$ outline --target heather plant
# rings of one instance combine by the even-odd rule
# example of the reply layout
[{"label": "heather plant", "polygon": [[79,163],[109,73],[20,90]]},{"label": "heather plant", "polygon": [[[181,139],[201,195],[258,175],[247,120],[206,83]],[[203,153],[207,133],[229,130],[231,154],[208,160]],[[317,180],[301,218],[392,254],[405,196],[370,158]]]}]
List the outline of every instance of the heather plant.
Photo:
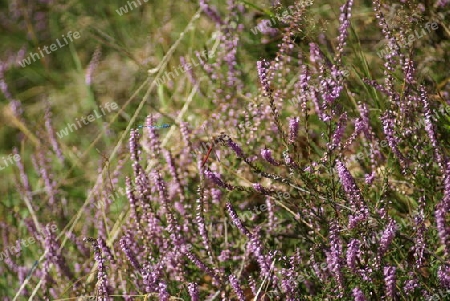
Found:
[{"label": "heather plant", "polygon": [[[449,52],[448,1],[423,4],[407,1],[392,3],[343,1],[334,5],[316,1],[285,1],[264,5],[247,1],[201,1],[149,3],[124,11],[125,3],[109,3],[101,13],[82,1],[77,4],[56,4],[52,15],[49,7],[42,5],[49,24],[60,23],[62,28],[41,26],[47,33],[38,44],[45,44],[76,26],[81,38],[67,47],[22,69],[20,63],[31,48],[22,45],[0,65],[0,87],[7,102],[3,115],[13,129],[10,154],[19,156],[7,183],[8,196],[5,192],[1,212],[2,249],[11,249],[22,237],[39,237],[37,242],[0,262],[0,293],[4,300],[353,300],[446,300],[450,286],[450,163],[449,158],[450,110]],[[58,135],[68,123],[111,101],[118,104],[118,109],[64,137]],[[8,9],[15,14],[1,23],[4,28],[21,19],[33,30],[35,25],[26,12],[36,9],[33,5],[14,1]],[[438,28],[411,43],[403,43],[412,31],[430,22],[435,22]],[[68,89],[53,72],[53,68],[75,82]],[[392,26],[392,12],[400,10],[414,19],[400,19]],[[282,11],[280,20],[257,28],[259,19],[276,19]],[[387,47],[381,55],[368,37]],[[33,84],[48,88],[45,95],[32,89]],[[59,231],[40,235],[52,223]],[[28,44],[37,43],[33,36],[25,38]],[[164,132],[157,124],[171,124]],[[140,34],[141,26],[153,31]],[[304,25],[317,23],[313,31]],[[184,72],[167,75],[178,68]],[[54,82],[45,81],[50,73]],[[197,57],[197,66],[189,65]],[[20,22],[17,30],[26,29]]]}]

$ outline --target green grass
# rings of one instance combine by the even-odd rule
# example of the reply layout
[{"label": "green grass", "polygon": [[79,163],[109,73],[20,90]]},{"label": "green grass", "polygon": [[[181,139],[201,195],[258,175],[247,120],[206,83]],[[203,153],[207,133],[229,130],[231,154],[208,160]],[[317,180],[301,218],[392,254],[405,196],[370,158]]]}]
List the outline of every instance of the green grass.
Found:
[{"label": "green grass", "polygon": [[[15,51],[26,44],[26,55],[44,45],[49,45],[68,31],[80,31],[81,38],[23,68],[14,68],[5,72],[5,80],[13,97],[21,101],[24,112],[21,119],[15,118],[8,108],[8,99],[0,95],[0,109],[3,113],[0,122],[0,159],[12,153],[12,148],[17,146],[33,191],[37,191],[32,202],[36,213],[32,212],[15,188],[20,178],[19,169],[14,164],[1,171],[0,192],[3,196],[0,208],[0,221],[15,229],[20,237],[30,236],[22,220],[31,217],[37,218],[41,224],[52,221],[53,217],[42,213],[49,211],[56,215],[66,212],[68,217],[57,221],[59,230],[72,230],[81,234],[89,200],[88,188],[105,189],[110,186],[110,177],[118,165],[123,165],[113,191],[125,187],[125,177],[133,173],[128,149],[130,129],[143,125],[147,116],[159,113],[163,116],[157,123],[174,125],[157,131],[166,147],[178,155],[184,146],[180,132],[180,121],[199,126],[207,120],[212,124],[207,132],[215,134],[223,125],[217,116],[224,113],[213,97],[213,90],[224,86],[223,82],[211,80],[200,67],[192,68],[199,82],[199,93],[184,73],[176,77],[173,82],[157,86],[155,80],[179,66],[181,56],[196,60],[195,51],[217,51],[218,32],[214,24],[203,14],[196,16],[199,4],[195,1],[149,1],[121,17],[114,11],[125,4],[125,1],[96,3],[83,0],[53,5],[48,8],[47,36],[37,33],[36,24],[24,20],[28,30],[18,29],[4,32],[0,49],[5,55],[9,49]],[[343,64],[350,71],[349,80],[339,100],[352,118],[357,115],[357,100],[362,100],[371,107],[370,118],[376,137],[384,137],[379,114],[390,106],[387,97],[372,87],[363,83],[362,78],[381,80],[383,76],[380,59],[373,44],[362,42],[363,37],[382,41],[371,6],[361,1],[356,1]],[[269,9],[269,2],[241,1],[250,11],[242,21],[244,26],[238,51],[238,69],[242,74],[244,92],[256,97],[261,91],[256,70],[256,60],[275,57],[280,39],[276,36],[269,44],[261,44],[262,35],[252,33],[261,12],[266,16],[272,17],[277,13]],[[86,116],[101,104],[116,102],[120,108],[58,140],[66,160],[62,165],[51,151],[49,166],[59,194],[53,208],[43,208],[49,206],[44,182],[33,167],[33,161],[40,147],[51,150],[51,144],[38,133],[45,133],[44,118],[47,102],[51,105],[53,129],[58,132],[82,116]],[[391,199],[394,204],[391,209],[400,216],[416,209],[420,190],[433,188],[440,178],[437,172],[430,174],[420,170],[415,177],[404,175],[393,154],[386,150],[387,159],[380,181],[387,181],[392,177],[399,181],[415,181],[417,190],[405,196],[399,184],[394,189],[385,185],[373,190],[363,184],[361,167],[352,170],[363,192],[373,196],[373,208],[378,207],[382,200]],[[326,4],[316,0],[305,15],[304,28],[300,28],[295,39],[297,50],[309,55],[309,42],[317,40],[317,35],[324,31],[327,44],[319,47],[332,63],[338,30],[339,3]],[[323,156],[325,144],[337,122],[324,123],[315,116],[309,116],[307,127],[301,122],[304,131],[324,133],[326,139],[308,137],[309,157],[300,157],[305,164]],[[322,205],[340,201],[344,195],[336,195],[337,180],[328,172],[334,170],[334,155],[330,155],[319,166],[323,178],[302,174],[303,181],[312,187],[316,181],[322,183],[318,191],[329,196],[332,201],[318,201]],[[129,203],[124,195],[115,199],[107,224],[108,243],[116,243],[121,234],[121,226],[129,222]],[[427,37],[419,41],[416,54],[419,62],[428,58],[429,51],[433,51],[433,57],[448,56],[444,47]],[[430,73],[420,73],[420,77],[434,82],[441,87],[450,77],[447,68],[437,60],[429,62]],[[245,181],[234,171],[238,165],[255,183],[259,178],[237,158],[222,179],[247,187],[250,181]],[[93,82],[91,88],[85,84],[85,71],[97,46],[102,48],[100,63],[92,76]],[[198,176],[194,167],[186,173],[188,186],[183,188],[192,203],[197,199]],[[295,201],[279,201],[285,208],[278,218],[293,221],[293,208],[299,211],[300,194],[296,190]],[[26,249],[21,264],[30,266],[44,254],[37,244]],[[0,296],[14,296],[21,284],[17,280],[15,287],[9,286],[9,276],[0,281]],[[277,102],[282,121],[291,116],[298,108],[286,102]],[[450,118],[444,114],[439,120],[439,133],[443,138],[450,133]],[[240,142],[246,153],[255,152],[267,142],[257,139],[247,145],[245,140]],[[231,204],[237,204],[251,193],[229,193]],[[225,2],[211,1],[224,17],[227,11]],[[149,171],[158,163],[151,161],[151,154],[142,154],[148,161],[144,167]],[[283,76],[283,85],[293,81],[297,73],[292,71]],[[226,220],[226,213],[222,204],[214,208],[214,213]],[[270,173],[274,168],[258,161],[255,166]],[[211,139],[201,131],[193,138],[197,141]],[[269,103],[266,98],[258,97],[258,106],[265,107]],[[287,241],[282,248],[293,251],[294,241]],[[270,133],[271,122],[266,122],[261,133]],[[331,206],[326,213],[334,217],[340,216]],[[96,229],[90,227],[86,234],[96,238]],[[94,275],[88,280],[78,279],[94,287]],[[237,110],[247,107],[247,100],[239,95],[242,106]],[[178,297],[187,300],[188,296],[186,288]],[[354,146],[351,150],[355,153],[361,152],[362,146]],[[31,291],[40,280],[32,277]],[[404,149],[414,149],[414,142],[408,142]],[[68,241],[64,246],[72,251],[76,248]],[[321,229],[317,236],[327,236],[326,229]],[[402,78],[398,68],[392,76]],[[68,290],[67,295],[69,299],[70,283],[63,283]],[[433,152],[432,148],[423,150],[428,154]],[[368,168],[369,164],[367,160],[361,166]],[[443,250],[433,250],[440,256]],[[438,199],[440,191],[433,191]],[[403,88],[397,83],[397,92]],[[91,248],[91,261],[95,260]],[[286,100],[294,97],[288,93]],[[27,32],[32,38],[26,39]]]}]

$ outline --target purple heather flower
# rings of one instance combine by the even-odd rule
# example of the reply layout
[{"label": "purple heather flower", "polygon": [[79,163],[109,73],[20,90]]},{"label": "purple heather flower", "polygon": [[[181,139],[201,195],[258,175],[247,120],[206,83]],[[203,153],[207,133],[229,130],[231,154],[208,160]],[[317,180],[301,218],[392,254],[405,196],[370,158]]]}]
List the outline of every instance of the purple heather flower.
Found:
[{"label": "purple heather flower", "polygon": [[373,171],[371,172],[373,173],[367,174],[364,176],[365,180],[365,183],[369,185],[372,184],[376,176],[376,172],[375,170]]},{"label": "purple heather flower", "polygon": [[268,197],[266,197],[266,201],[268,216],[268,220],[269,220],[268,224],[268,228],[270,232],[274,233],[275,231],[275,225],[278,219],[277,218],[275,215],[274,207],[272,204],[272,200]]},{"label": "purple heather flower", "polygon": [[270,65],[267,61],[263,59],[262,61],[257,61],[257,68],[259,79],[264,91],[264,95],[267,96],[271,90],[268,78],[268,72]]},{"label": "purple heather flower", "polygon": [[435,211],[435,215],[438,232],[439,237],[443,246],[444,246],[444,251],[448,257],[450,253],[450,228],[447,224],[446,220],[446,216],[450,210],[450,161],[446,163],[446,168],[444,174],[444,196],[441,202],[437,204]]},{"label": "purple heather flower", "polygon": [[413,272],[409,272],[408,275],[408,276],[412,278],[405,281],[403,288],[403,290],[407,296],[411,294],[415,289],[420,287],[417,277],[415,276]]},{"label": "purple heather flower", "polygon": [[424,262],[424,253],[426,246],[426,240],[425,236],[426,232],[425,221],[424,210],[425,200],[423,196],[418,200],[419,206],[418,214],[414,217],[414,221],[416,234],[414,238],[414,257],[416,261],[416,267],[417,269],[421,268]]},{"label": "purple heather flower", "polygon": [[291,118],[289,121],[289,140],[288,140],[290,144],[294,144],[297,139],[299,127],[299,121],[300,121],[299,117],[294,117],[296,118]]},{"label": "purple heather flower", "polygon": [[444,250],[447,256],[450,254],[450,230],[449,226],[446,225],[446,216],[449,211],[449,206],[444,206],[444,204],[440,203],[439,203],[435,211],[435,215],[438,233],[441,243],[444,247]]},{"label": "purple heather flower", "polygon": [[233,186],[227,183],[223,182],[223,180],[221,180],[219,176],[212,172],[211,170],[207,169],[204,172],[205,176],[210,179],[218,185],[222,187],[229,189],[227,190],[232,190],[233,188]]},{"label": "purple heather flower", "polygon": [[105,265],[105,261],[102,255],[101,247],[97,243],[102,240],[100,239],[96,240],[92,238],[85,238],[84,241],[86,241],[90,242],[93,246],[94,250],[95,260],[97,262],[98,266],[98,271],[97,278],[98,278],[100,297],[102,301],[103,300],[107,301],[111,300],[109,296],[110,295],[109,290],[108,282]]},{"label": "purple heather flower", "polygon": [[139,272],[141,271],[141,267],[138,261],[137,260],[135,255],[129,247],[129,245],[127,242],[127,237],[122,237],[120,240],[120,246],[125,255],[128,259],[137,272]]},{"label": "purple heather flower", "polygon": [[324,60],[320,52],[319,47],[318,45],[314,43],[311,43],[309,44],[310,48],[310,60],[312,63],[320,61]]},{"label": "purple heather flower", "polygon": [[200,52],[195,52],[196,56],[198,59],[200,64],[206,73],[214,79],[217,79],[217,74],[215,71],[215,66],[212,65],[214,64],[209,64],[206,60],[202,59],[201,54]]},{"label": "purple heather flower", "polygon": [[0,73],[6,71],[15,67],[19,67],[24,59],[26,54],[26,49],[27,48],[23,47],[16,52],[15,53],[8,50],[6,52],[7,60],[5,61],[0,61]]},{"label": "purple heather flower", "polygon": [[7,67],[5,63],[1,61],[0,62],[0,91],[4,94],[5,98],[9,101],[9,104],[16,117],[20,117],[23,113],[22,104],[19,100],[14,99],[8,89],[8,85],[5,80],[4,73],[5,72]]},{"label": "purple heather flower", "polygon": [[200,0],[200,6],[205,14],[208,15],[209,18],[215,22],[216,22],[216,26],[223,25],[224,23],[218,13],[216,9],[208,3],[206,3],[210,1],[204,0]]},{"label": "purple heather flower", "polygon": [[[271,264],[273,261],[273,256],[265,256],[263,253],[263,245],[261,241],[260,236],[257,232],[256,234],[251,234],[249,243],[248,244],[248,250],[252,252],[256,259],[258,263],[261,270],[261,275],[264,277],[270,277],[270,268]],[[275,277],[271,277],[270,280],[271,278],[274,282]]]},{"label": "purple heather flower", "polygon": [[[183,66],[183,70],[187,73],[189,79],[192,85],[192,86],[196,86],[198,83],[198,82],[193,72],[191,64],[187,63],[187,62],[184,56],[180,56],[180,65]],[[186,124],[187,123],[183,122],[184,123]]]},{"label": "purple heather flower", "polygon": [[239,218],[233,207],[230,203],[227,202],[225,206],[229,214],[234,225],[245,235],[249,238],[251,238],[251,234],[248,230],[243,224],[241,220]]},{"label": "purple heather flower", "polygon": [[56,138],[55,131],[52,125],[51,120],[52,115],[51,112],[49,105],[47,105],[44,116],[45,118],[45,124],[46,130],[50,140],[51,145],[54,151],[57,155],[61,163],[65,162],[64,161],[64,157],[61,150],[58,142]]},{"label": "purple heather flower", "polygon": [[438,269],[437,275],[439,280],[441,284],[441,287],[446,289],[450,289],[450,266],[447,264],[443,265],[441,265]]},{"label": "purple heather flower", "polygon": [[[33,201],[32,191],[31,186],[30,186],[27,174],[25,172],[25,168],[23,164],[22,159],[20,156],[16,147],[14,147],[13,150],[14,157],[18,154],[19,158],[16,162],[17,167],[18,165],[20,177],[22,184],[24,193],[27,197],[29,201],[33,204],[32,199]],[[22,189],[18,191],[22,192]]]},{"label": "purple heather flower", "polygon": [[366,104],[362,103],[358,103],[358,108],[360,113],[360,117],[355,125],[355,132],[360,133],[358,132],[363,132],[366,137],[369,141],[372,140],[373,136],[372,130],[370,124],[369,114],[369,110]]},{"label": "purple heather flower", "polygon": [[446,168],[444,174],[444,196],[442,200],[442,204],[446,207],[450,206],[450,161],[446,163]]},{"label": "purple heather flower", "polygon": [[443,8],[444,7],[450,4],[450,1],[448,0],[437,0],[435,6]]},{"label": "purple heather flower", "polygon": [[212,260],[212,251],[210,247],[210,241],[208,236],[208,232],[206,228],[206,225],[204,217],[204,204],[205,198],[201,186],[200,188],[199,186],[198,191],[199,196],[196,201],[197,204],[196,209],[196,214],[195,221],[196,221],[200,236],[202,240],[204,246],[209,255],[211,260]]},{"label": "purple heather flower", "polygon": [[189,123],[185,122],[180,122],[180,131],[184,145],[187,149],[188,147],[188,152],[190,152],[192,147],[190,140],[190,132],[188,127]]},{"label": "purple heather flower", "polygon": [[191,297],[191,301],[200,301],[199,293],[198,289],[198,285],[195,283],[189,283],[188,285],[188,289],[190,297]]},{"label": "purple heather flower", "polygon": [[147,175],[147,174],[143,169],[139,169],[139,173],[135,180],[135,190],[134,195],[137,200],[136,206],[141,208],[141,211],[139,215],[139,222],[142,222],[142,220],[150,220],[150,203],[153,198],[152,192],[156,191],[153,186],[153,190],[150,184],[150,180]]},{"label": "purple heather flower", "polygon": [[159,194],[159,196],[160,202],[162,206],[167,217],[168,227],[168,229],[169,233],[175,235],[180,232],[180,228],[176,221],[176,220],[172,212],[169,207],[169,200],[167,196],[167,192],[165,184],[159,172],[160,171],[154,171],[153,174],[155,185]]},{"label": "purple heather flower", "polygon": [[432,112],[430,108],[429,103],[428,96],[424,87],[421,85],[419,89],[420,91],[420,99],[424,106],[425,122],[425,130],[427,133],[431,143],[435,152],[435,158],[440,168],[444,168],[444,161],[442,152],[437,138],[436,131],[435,127],[431,120]]},{"label": "purple heather flower", "polygon": [[134,173],[135,177],[137,177],[139,173],[140,165],[139,160],[140,162],[140,158],[141,148],[139,142],[140,137],[139,130],[134,130],[133,128],[130,132],[129,149]]},{"label": "purple heather flower", "polygon": [[[301,70],[302,70],[298,80],[294,86],[298,95],[297,100],[299,103],[302,111],[305,115],[307,112],[307,106],[308,96],[310,95],[309,86],[309,81],[311,77],[309,75],[308,66],[306,65],[300,65]],[[301,61],[301,57],[299,60]]]},{"label": "purple heather flower", "polygon": [[388,142],[388,144],[392,151],[399,160],[403,167],[408,163],[406,158],[400,152],[398,148],[399,143],[399,139],[395,136],[396,134],[394,130],[394,126],[395,122],[393,117],[392,116],[392,112],[388,112],[388,113],[381,117],[381,119],[383,126],[383,130],[385,135]]},{"label": "purple heather flower", "polygon": [[[13,272],[16,273],[20,273],[20,269],[19,265],[18,265],[14,262],[10,256],[6,256],[8,257],[4,258],[4,262],[9,269]],[[49,261],[45,260],[44,263],[48,262]]]},{"label": "purple heather flower", "polygon": [[48,231],[49,224],[46,227],[48,232],[45,237],[45,247],[47,250],[46,259],[55,265],[57,270],[57,274],[59,277],[66,276],[69,280],[73,281],[75,278],[70,270],[66,260],[62,254],[61,255],[60,246],[57,241],[55,233]]},{"label": "purple heather flower", "polygon": [[248,279],[248,283],[251,290],[254,296],[255,295],[257,294],[257,290],[258,290],[256,286],[257,286],[255,279],[250,275],[249,275]]},{"label": "purple heather flower", "polygon": [[179,197],[180,198],[180,202],[184,203],[185,197],[183,191],[181,182],[171,153],[167,150],[163,149],[162,151],[165,159],[167,163],[168,168],[173,179],[174,179],[175,187],[177,193],[176,193]]},{"label": "purple heather flower", "polygon": [[126,191],[127,199],[129,200],[130,204],[130,208],[131,214],[130,212],[131,220],[132,218],[135,222],[136,229],[139,231],[140,227],[140,219],[138,213],[137,204],[137,200],[135,196],[133,188],[131,183],[131,179],[127,176],[125,180],[126,184]]},{"label": "purple heather flower", "polygon": [[[402,66],[404,63],[404,55],[400,51],[398,44],[398,41],[393,33],[390,29],[381,11],[381,5],[379,0],[373,0],[373,7],[380,26],[383,34],[388,42],[388,46],[389,52],[384,56],[385,61],[384,66],[385,85],[386,89],[391,97],[391,100],[400,107],[402,112],[404,109],[404,104],[400,103],[400,97],[396,93],[394,89],[394,79],[392,75],[394,72],[395,66],[398,65]],[[397,64],[394,59],[397,57],[401,60]]]},{"label": "purple heather flower", "polygon": [[228,249],[224,250],[221,250],[221,254],[218,256],[218,260],[221,262],[223,262],[231,259],[231,251]]},{"label": "purple heather flower", "polygon": [[276,28],[270,27],[276,23],[272,21],[274,21],[273,18],[271,19],[264,19],[260,20],[256,28],[255,28],[251,30],[255,32],[253,33],[257,33],[257,29],[258,30],[264,35],[274,36],[278,34],[279,32],[280,31]]},{"label": "purple heather flower", "polygon": [[395,234],[397,230],[397,226],[395,221],[391,219],[383,232],[381,237],[380,240],[379,255],[381,258],[388,249],[391,243],[395,236]]},{"label": "purple heather flower", "polygon": [[281,165],[281,163],[275,160],[272,156],[272,151],[269,149],[266,148],[261,150],[261,155],[266,161],[275,166],[277,166]]},{"label": "purple heather flower", "polygon": [[337,160],[336,163],[336,167],[340,181],[348,198],[352,208],[355,212],[356,215],[352,214],[349,218],[349,228],[355,228],[356,224],[365,220],[369,217],[368,207],[364,204],[364,200],[358,187],[354,179],[348,170],[345,166],[341,161]]},{"label": "purple heather flower", "polygon": [[300,168],[294,161],[292,157],[289,155],[288,151],[284,150],[282,153],[285,165],[291,167],[298,168],[296,169]]},{"label": "purple heather flower", "polygon": [[244,301],[246,300],[242,288],[241,288],[238,280],[235,275],[231,274],[230,276],[229,274],[229,279],[231,286],[236,294],[236,295],[240,301]]},{"label": "purple heather flower", "polygon": [[360,244],[359,240],[355,239],[352,239],[348,245],[347,254],[347,265],[350,270],[355,273],[356,271],[356,259],[360,257]]},{"label": "purple heather flower", "polygon": [[280,273],[282,278],[281,283],[281,287],[283,291],[286,295],[286,300],[290,300],[294,301],[299,294],[297,287],[297,278],[301,277],[299,272],[297,268],[301,263],[301,258],[299,254],[300,253],[299,249],[296,249],[294,254],[288,258],[285,256],[281,257],[283,261],[289,261],[289,268],[282,268]]},{"label": "purple heather flower", "polygon": [[321,75],[319,76],[320,80],[320,87],[319,87],[323,100],[324,98],[324,102],[323,104],[325,109],[333,103],[336,98],[338,98],[341,91],[343,87],[337,81],[332,78],[328,77],[325,77],[323,68],[321,68]]},{"label": "purple heather flower", "polygon": [[280,274],[281,274],[283,278],[281,281],[281,286],[283,291],[286,295],[286,300],[292,301],[297,300],[293,297],[297,295],[296,294],[295,289],[296,291],[296,284],[295,279],[296,279],[293,274],[291,269],[287,269],[283,268]]},{"label": "purple heather flower", "polygon": [[216,284],[216,285],[220,283],[220,278],[218,274],[213,270],[209,267],[202,261],[193,253],[191,251],[185,250],[184,253],[198,268],[207,274],[211,276],[214,280]]},{"label": "purple heather flower", "polygon": [[328,268],[334,276],[338,284],[340,293],[339,294],[341,297],[344,290],[344,277],[342,271],[343,264],[341,256],[342,254],[342,243],[339,238],[339,233],[338,226],[334,223],[332,223],[330,229],[330,236],[329,238],[331,246],[329,252],[327,252],[327,262]]},{"label": "purple heather flower", "polygon": [[385,266],[383,270],[385,284],[386,286],[386,295],[389,300],[395,300],[396,296],[396,279],[395,275],[396,271],[396,267],[390,266]]},{"label": "purple heather flower", "polygon": [[344,133],[347,120],[347,113],[345,113],[340,116],[339,121],[336,128],[335,132],[333,133],[332,140],[330,147],[330,149],[334,149],[340,145],[342,140],[343,135]]},{"label": "purple heather flower", "polygon": [[353,0],[347,0],[347,1],[344,5],[340,7],[341,14],[339,18],[340,23],[339,32],[338,43],[336,51],[336,58],[335,60],[339,66],[341,63],[341,58],[346,42],[346,40],[348,36],[348,29],[350,25],[351,10],[353,5]]},{"label": "purple heather flower", "polygon": [[150,157],[153,159],[159,158],[158,157],[161,152],[161,150],[158,131],[154,128],[153,129],[152,124],[155,124],[158,116],[148,116],[145,122],[144,133],[148,134],[144,137],[147,139],[143,141],[149,141],[146,145],[149,150]]},{"label": "purple heather flower", "polygon": [[[355,130],[351,137],[347,141],[344,146],[344,149],[351,145],[359,134],[363,133],[367,141],[371,142],[374,138],[374,134],[369,121],[369,111],[366,104],[359,103],[358,108],[360,113],[360,117],[356,120],[355,125]],[[372,172],[368,174],[365,174],[365,182],[370,185],[376,177],[377,163],[382,157],[378,144],[373,142],[370,148],[370,153],[369,157],[370,159]]]},{"label": "purple heather flower", "polygon": [[325,114],[322,109],[322,106],[319,99],[319,90],[318,92],[317,88],[312,88],[312,92],[311,90],[310,95],[311,100],[313,103],[314,104],[316,113],[320,119],[324,122],[326,122],[330,120],[330,117]]},{"label": "purple heather flower", "polygon": [[44,153],[44,149],[40,148],[38,151],[37,155],[37,159],[39,167],[39,173],[41,177],[44,181],[45,186],[47,195],[49,196],[49,204],[51,205],[55,204],[56,200],[56,196],[57,192],[55,188],[56,184],[56,183],[53,178],[53,174],[50,172],[51,170],[49,166],[49,161],[48,157]]},{"label": "purple heather flower", "polygon": [[399,48],[397,45],[397,41],[391,30],[390,30],[385,18],[381,11],[381,5],[379,0],[373,0],[373,8],[376,14],[376,17],[378,20],[381,28],[386,40],[388,41],[388,46],[391,52],[392,53],[387,54],[388,58],[399,56]]},{"label": "purple heather flower", "polygon": [[257,191],[263,194],[267,195],[271,193],[271,191],[263,186],[259,183],[252,183],[253,188]]},{"label": "purple heather flower", "polygon": [[169,293],[167,291],[167,284],[163,281],[162,280],[159,284],[158,290],[159,292],[159,300],[162,301],[169,301],[171,299]]},{"label": "purple heather flower", "polygon": [[159,262],[153,265],[148,263],[143,266],[141,274],[142,274],[143,282],[145,287],[145,291],[148,293],[158,291],[159,289],[159,282],[162,275],[163,267],[163,265],[160,260]]},{"label": "purple heather flower", "polygon": [[227,141],[227,145],[234,151],[239,158],[244,158],[245,156],[240,146],[231,139],[228,139]]},{"label": "purple heather flower", "polygon": [[[111,181],[114,187],[115,186],[119,184],[119,176],[121,176],[123,172],[123,170],[122,170],[126,161],[128,161],[124,158],[118,160],[116,168],[114,170],[111,175]],[[121,187],[120,186],[119,191],[121,191],[124,189]],[[121,192],[122,195],[125,193]]]},{"label": "purple heather flower", "polygon": [[[227,64],[228,68],[225,81],[228,87],[236,90],[236,92],[242,92],[243,84],[240,79],[242,75],[240,69],[236,68],[237,64],[237,48],[238,50],[240,35],[234,30],[226,30],[222,42],[224,54],[223,59]],[[233,14],[232,3],[229,7],[229,11]],[[240,31],[240,26],[238,25],[237,31]],[[226,98],[232,97],[230,95],[226,95]]]},{"label": "purple heather flower", "polygon": [[372,80],[370,80],[366,78],[362,81],[367,84],[375,88],[379,91],[388,96],[394,97],[389,93],[392,93],[385,88],[387,87],[385,87],[377,82],[378,81]]},{"label": "purple heather flower", "polygon": [[86,85],[91,85],[92,83],[92,75],[97,67],[101,57],[101,47],[99,44],[95,49],[95,50],[85,74],[85,81]]},{"label": "purple heather flower", "polygon": [[77,247],[78,251],[84,256],[89,257],[90,255],[89,250],[86,246],[84,242],[80,239],[79,240],[73,232],[66,232],[66,237],[72,241]]},{"label": "purple heather flower", "polygon": [[356,288],[353,289],[352,292],[355,301],[366,301],[366,299],[363,293],[360,289],[356,287]]},{"label": "purple heather flower", "polygon": [[415,73],[416,71],[414,66],[414,62],[413,60],[409,58],[405,58],[404,69],[403,67],[405,79],[408,84],[413,84],[415,80]]},{"label": "purple heather flower", "polygon": [[212,204],[218,204],[220,203],[221,195],[221,191],[219,189],[215,188],[211,188]]},{"label": "purple heather flower", "polygon": [[99,249],[100,247],[101,252],[107,256],[110,261],[114,263],[114,257],[112,253],[110,248],[106,245],[106,241],[102,238],[98,238],[97,241]]}]

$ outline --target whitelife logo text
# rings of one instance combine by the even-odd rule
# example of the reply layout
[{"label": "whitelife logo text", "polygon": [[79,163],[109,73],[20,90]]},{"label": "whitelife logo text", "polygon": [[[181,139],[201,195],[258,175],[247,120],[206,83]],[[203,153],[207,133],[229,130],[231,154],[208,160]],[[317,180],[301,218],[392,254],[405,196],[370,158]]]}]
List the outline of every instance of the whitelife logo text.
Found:
[{"label": "whitelife logo text", "polygon": [[[77,117],[76,119],[78,126],[78,127],[74,124],[69,124],[62,130],[58,132],[57,133],[58,138],[61,138],[68,135],[69,131],[73,132],[72,126],[76,130],[77,130],[83,126],[79,124],[81,123],[80,122]],[[111,105],[108,101],[105,105],[105,106],[110,114],[111,110],[111,109],[115,110],[119,109],[117,103],[114,102],[113,101]],[[99,115],[96,109],[94,111],[95,115],[95,117],[99,118],[107,114],[105,113],[104,109],[101,105],[100,109],[103,114],[104,115]],[[94,115],[92,114],[91,114],[87,116],[87,121],[91,122],[95,121]],[[85,116],[81,117],[81,118],[84,125],[85,125],[89,124],[84,121],[86,121]]]},{"label": "whitelife logo text", "polygon": [[[23,67],[24,67],[31,64],[31,59],[33,59],[33,62],[36,62],[35,56],[36,56],[38,61],[44,57],[44,55],[40,47],[38,47],[39,53],[37,53],[31,52],[23,61],[18,63]],[[61,48],[69,44],[69,43],[66,39],[65,35],[61,35],[63,39],[66,44],[62,44],[59,39],[56,39],[57,44],[51,44],[50,46],[44,46],[43,48],[46,54],[50,54],[50,53],[55,51],[59,48],[56,46],[58,45],[60,49]],[[69,38],[70,42],[73,42],[72,35],[72,31],[67,32],[67,37]],[[80,34],[77,31],[73,33],[73,38],[76,39],[80,38]],[[50,48],[50,52],[49,53],[48,48]]]},{"label": "whitelife logo text", "polygon": [[[13,156],[11,153],[8,157],[9,162],[12,164],[13,164],[13,158],[15,162],[18,162],[20,159],[20,155],[16,154]],[[2,170],[9,166],[8,162],[4,159],[6,158],[4,156],[2,159],[5,164],[4,167],[0,162],[0,170]]]},{"label": "whitelife logo text", "polygon": [[[116,10],[117,14],[118,12],[119,16],[122,16],[124,14],[128,13],[128,10],[127,5],[125,5]],[[138,6],[135,1],[127,1],[128,6],[130,9],[130,11],[138,7]],[[140,6],[141,5],[143,4],[139,1],[141,0],[137,0]],[[148,0],[142,0],[144,3],[148,2]],[[134,4],[134,8],[130,5],[133,4]]]}]

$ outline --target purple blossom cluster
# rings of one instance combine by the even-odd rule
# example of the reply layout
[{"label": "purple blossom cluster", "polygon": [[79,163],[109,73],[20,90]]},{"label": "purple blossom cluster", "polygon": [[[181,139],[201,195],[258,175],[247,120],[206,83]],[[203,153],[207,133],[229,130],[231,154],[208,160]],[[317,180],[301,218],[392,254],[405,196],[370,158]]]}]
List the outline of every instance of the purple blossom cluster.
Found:
[{"label": "purple blossom cluster", "polygon": [[[352,0],[348,0],[340,7],[335,40],[325,34],[313,38],[303,35],[302,23],[310,2],[300,1],[290,8],[284,26],[271,31],[273,51],[259,58],[251,58],[251,68],[247,69],[245,50],[249,39],[255,38],[243,30],[251,18],[251,9],[233,0],[216,7],[211,1],[199,0],[203,17],[216,29],[216,51],[199,61],[202,71],[190,69],[184,56],[179,61],[200,102],[207,101],[215,107],[204,125],[216,133],[208,143],[200,143],[206,135],[181,117],[175,119],[169,135],[163,139],[153,124],[166,113],[153,113],[146,118],[143,130],[129,129],[127,144],[122,144],[123,133],[108,162],[97,162],[98,176],[83,203],[66,192],[68,185],[78,180],[75,165],[63,178],[58,172],[74,160],[68,148],[55,138],[54,117],[47,105],[37,137],[36,151],[29,159],[18,155],[15,185],[30,215],[12,209],[12,219],[0,220],[1,241],[6,247],[23,235],[15,220],[23,220],[26,230],[34,237],[51,218],[62,229],[61,234],[51,233],[14,257],[8,256],[0,264],[0,273],[7,275],[3,283],[19,288],[15,297],[45,300],[94,296],[99,300],[113,300],[117,295],[131,301],[136,295],[149,300],[271,300],[417,300],[450,289],[450,164],[447,138],[448,128],[437,121],[450,119],[445,114],[433,119],[434,108],[449,106],[450,102],[423,81],[420,72],[420,58],[400,47],[398,37],[386,20],[380,1],[373,0],[373,17],[388,43],[388,50],[374,66],[365,57],[363,67],[348,73],[357,19],[352,15],[361,8]],[[14,64],[2,62],[0,66],[0,88],[10,103],[16,105],[14,115],[19,124],[28,124],[20,112],[21,105],[9,92],[3,73]],[[102,50],[98,45],[86,69],[85,84],[93,88]],[[29,277],[28,251],[42,254],[34,277]],[[201,154],[210,152],[219,152],[221,164],[213,156],[202,158]],[[119,210],[111,210],[112,201],[121,206]],[[44,188],[39,195],[33,192],[36,186]],[[248,215],[248,208],[255,208],[256,214]],[[204,81],[208,83],[204,89],[196,90]],[[176,88],[165,87],[176,95]],[[357,154],[360,161],[350,160]]]}]

